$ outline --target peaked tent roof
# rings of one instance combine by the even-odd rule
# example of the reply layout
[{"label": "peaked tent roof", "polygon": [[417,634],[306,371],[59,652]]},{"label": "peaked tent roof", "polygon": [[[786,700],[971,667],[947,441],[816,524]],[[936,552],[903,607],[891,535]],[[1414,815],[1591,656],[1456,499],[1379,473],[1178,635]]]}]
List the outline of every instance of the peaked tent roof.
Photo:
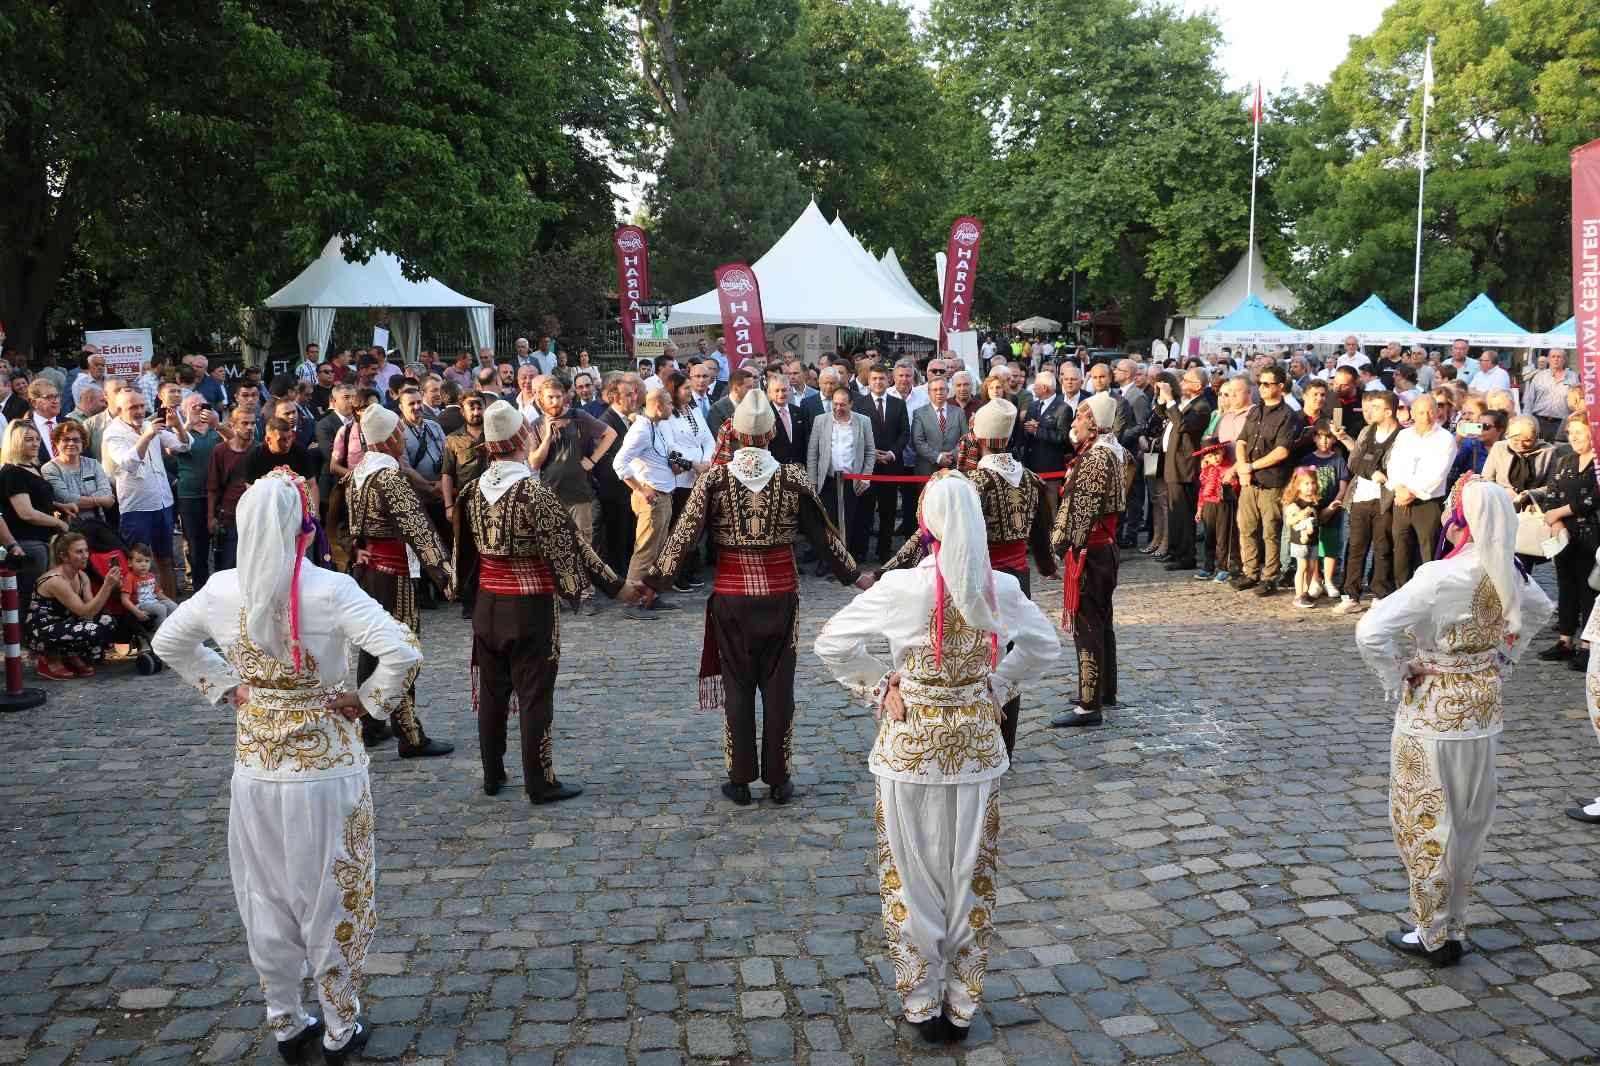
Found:
[{"label": "peaked tent roof", "polygon": [[1574,315],[1564,322],[1541,335],[1539,347],[1558,347],[1569,348],[1576,345],[1576,328]]},{"label": "peaked tent roof", "polygon": [[896,282],[909,296],[914,297],[918,304],[931,313],[937,315],[938,311],[918,292],[910,281],[898,259],[896,252],[891,245],[879,262]]},{"label": "peaked tent roof", "polygon": [[1348,336],[1355,335],[1363,344],[1393,341],[1407,343],[1420,334],[1419,330],[1396,313],[1376,294],[1372,294],[1358,306],[1329,322],[1305,334],[1306,341],[1338,343]]},{"label": "peaked tent roof", "polygon": [[1531,333],[1508,318],[1486,294],[1480,293],[1454,317],[1424,334],[1427,343],[1449,343],[1456,339],[1464,339],[1473,344],[1497,344],[1515,347],[1533,347],[1539,345],[1538,334]]},{"label": "peaked tent roof", "polygon": [[[1179,312],[1178,317],[1219,319],[1236,309],[1247,295],[1259,294],[1265,305],[1291,313],[1298,307],[1299,301],[1295,294],[1282,284],[1267,268],[1258,246],[1252,245],[1247,255],[1242,256],[1226,277],[1209,293],[1190,308]],[[1250,284],[1253,293],[1246,292],[1246,273],[1254,274]]]},{"label": "peaked tent roof", "polygon": [[[752,265],[760,286],[764,320],[769,323],[823,324],[901,332],[929,338],[937,338],[939,314],[922,301],[914,301],[891,280],[881,266],[863,251],[858,253],[833,231],[814,202],[810,203],[782,237]],[[672,328],[714,324],[721,321],[720,306],[715,288],[700,296],[672,307],[668,323]]]},{"label": "peaked tent roof", "polygon": [[1302,333],[1284,323],[1254,294],[1247,297],[1230,313],[1201,332],[1202,340],[1213,342],[1253,343],[1269,343],[1297,340]]},{"label": "peaked tent roof", "polygon": [[378,250],[366,263],[350,262],[343,254],[343,238],[336,236],[328,241],[317,259],[290,282],[267,299],[266,307],[274,309],[309,307],[351,308],[378,307],[393,309],[458,309],[491,307],[487,303],[462,295],[432,277],[415,282],[405,277],[398,259],[389,252]]}]

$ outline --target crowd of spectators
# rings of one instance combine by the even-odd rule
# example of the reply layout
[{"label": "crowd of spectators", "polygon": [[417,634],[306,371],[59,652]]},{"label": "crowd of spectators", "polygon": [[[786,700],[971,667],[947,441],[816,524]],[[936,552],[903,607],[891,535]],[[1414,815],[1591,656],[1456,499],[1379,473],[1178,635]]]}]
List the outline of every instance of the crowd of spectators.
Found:
[{"label": "crowd of spectators", "polygon": [[[1526,563],[1552,562],[1560,597],[1557,638],[1541,657],[1581,664],[1578,635],[1596,596],[1588,581],[1600,543],[1600,496],[1578,380],[1559,349],[1513,364],[1459,341],[1442,354],[1390,345],[1371,358],[1353,338],[1326,360],[1309,351],[1229,352],[1157,361],[1134,351],[1108,360],[1056,341],[984,341],[976,374],[951,352],[919,358],[874,347],[823,354],[813,365],[791,356],[733,367],[720,341],[642,361],[632,370],[601,373],[584,351],[571,358],[543,338],[537,347],[521,339],[504,362],[489,348],[398,363],[383,348],[323,354],[312,344],[294,367],[265,381],[253,367],[233,378],[198,355],[149,367],[134,381],[110,377],[92,349],[71,370],[1,367],[0,549],[19,573],[27,638],[42,677],[82,676],[115,644],[136,649],[185,589],[236,563],[236,505],[248,484],[284,464],[307,478],[341,567],[353,557],[344,529],[342,480],[366,452],[358,417],[371,403],[393,407],[405,430],[403,469],[447,544],[454,542],[458,496],[483,468],[483,410],[497,398],[515,403],[531,428],[530,464],[602,558],[632,581],[651,567],[698,477],[737,447],[726,427],[746,391],[762,388],[778,413],[772,454],[804,468],[855,556],[881,565],[916,528],[921,479],[941,469],[970,469],[980,456],[969,419],[992,397],[1017,405],[1012,451],[1035,472],[1060,475],[1077,450],[1070,431],[1078,404],[1100,391],[1118,396],[1117,437],[1131,459],[1129,503],[1119,539],[1176,572],[1268,597],[1291,585],[1294,606],[1351,612],[1392,592],[1435,553],[1449,487],[1467,470],[1506,486],[1550,536]],[[712,557],[709,542],[676,577],[681,594],[702,586]],[[677,609],[671,596],[623,609],[639,620]],[[464,615],[472,608],[472,577],[459,580]],[[443,597],[422,578],[421,603],[430,608]],[[591,598],[576,609],[595,614],[603,605]]]}]

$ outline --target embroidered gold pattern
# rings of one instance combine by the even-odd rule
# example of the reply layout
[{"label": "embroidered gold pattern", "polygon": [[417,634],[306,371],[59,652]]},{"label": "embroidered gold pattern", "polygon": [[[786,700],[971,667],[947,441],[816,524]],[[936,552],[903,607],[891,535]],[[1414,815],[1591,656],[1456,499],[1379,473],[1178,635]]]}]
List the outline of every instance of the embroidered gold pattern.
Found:
[{"label": "embroidered gold pattern", "polygon": [[[875,821],[877,832],[880,869],[887,871],[879,882],[887,952],[895,973],[896,989],[902,1001],[926,979],[929,964],[917,950],[904,928],[909,911],[902,898],[898,874],[894,871],[892,853],[888,838],[881,796],[876,800]],[[888,888],[889,874],[893,874],[895,889]],[[925,1017],[937,1011],[938,1005],[934,1004]],[[924,1020],[908,1012],[907,1016],[917,1020]]]},{"label": "embroidered gold pattern", "polygon": [[375,885],[374,813],[370,791],[365,786],[356,806],[347,817],[343,829],[344,854],[335,858],[331,872],[334,882],[342,890],[341,903],[348,915],[335,926],[334,939],[345,965],[332,967],[324,973],[320,985],[326,998],[333,1003],[341,1021],[347,1024],[354,1022],[358,1008],[357,992],[363,975],[365,957],[376,931],[377,921],[374,903]]},{"label": "embroidered gold pattern", "polygon": [[1095,523],[1104,515],[1120,513],[1124,510],[1126,495],[1122,473],[1116,458],[1109,448],[1096,446],[1090,448],[1073,462],[1065,480],[1064,494],[1051,535],[1051,550],[1057,556],[1063,555],[1068,547],[1083,548]]},{"label": "embroidered gold pattern", "polygon": [[1445,808],[1444,790],[1422,740],[1398,732],[1394,737],[1391,761],[1390,810],[1394,840],[1409,874],[1412,921],[1430,943],[1439,942],[1435,926],[1448,903],[1449,885],[1441,870],[1445,852],[1437,833]]},{"label": "embroidered gold pattern", "polygon": [[571,601],[579,597],[592,583],[614,597],[623,583],[579,534],[570,514],[553,493],[531,479],[523,479],[491,505],[479,490],[468,493],[464,533],[468,529],[481,556],[517,559],[542,559],[550,567],[560,596]]},{"label": "embroidered gold pattern", "polygon": [[1503,607],[1491,581],[1485,576],[1474,591],[1468,618],[1452,625],[1445,631],[1442,642],[1444,650],[1455,654],[1478,653],[1495,650],[1501,646],[1505,633],[1505,621]]},{"label": "embroidered gold pattern", "polygon": [[[1055,573],[1054,559],[1050,554],[1050,531],[1055,516],[1054,495],[1046,490],[1044,482],[1033,472],[1024,468],[1019,485],[1013,486],[997,472],[982,467],[964,474],[978,493],[985,523],[987,540],[992,544],[1028,539],[1035,559],[1046,577]],[[906,540],[890,560],[880,568],[882,572],[916,567],[925,555],[922,537],[912,536]]]}]

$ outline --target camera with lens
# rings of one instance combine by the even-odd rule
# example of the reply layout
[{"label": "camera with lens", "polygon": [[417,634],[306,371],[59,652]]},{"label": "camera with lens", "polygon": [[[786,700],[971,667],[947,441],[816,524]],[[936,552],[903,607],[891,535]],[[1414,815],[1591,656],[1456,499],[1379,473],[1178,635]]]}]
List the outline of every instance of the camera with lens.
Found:
[{"label": "camera with lens", "polygon": [[681,452],[674,450],[667,455],[667,462],[671,470],[676,474],[686,473],[693,469],[693,463],[684,457]]}]

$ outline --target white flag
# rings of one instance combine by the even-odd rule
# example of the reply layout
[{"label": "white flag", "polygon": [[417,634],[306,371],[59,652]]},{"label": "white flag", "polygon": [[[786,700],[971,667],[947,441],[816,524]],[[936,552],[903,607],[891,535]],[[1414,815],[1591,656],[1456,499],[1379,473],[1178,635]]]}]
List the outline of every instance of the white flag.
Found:
[{"label": "white flag", "polygon": [[1431,108],[1434,103],[1433,95],[1434,79],[1434,72],[1431,53],[1431,40],[1426,46],[1423,74],[1424,108]]}]

